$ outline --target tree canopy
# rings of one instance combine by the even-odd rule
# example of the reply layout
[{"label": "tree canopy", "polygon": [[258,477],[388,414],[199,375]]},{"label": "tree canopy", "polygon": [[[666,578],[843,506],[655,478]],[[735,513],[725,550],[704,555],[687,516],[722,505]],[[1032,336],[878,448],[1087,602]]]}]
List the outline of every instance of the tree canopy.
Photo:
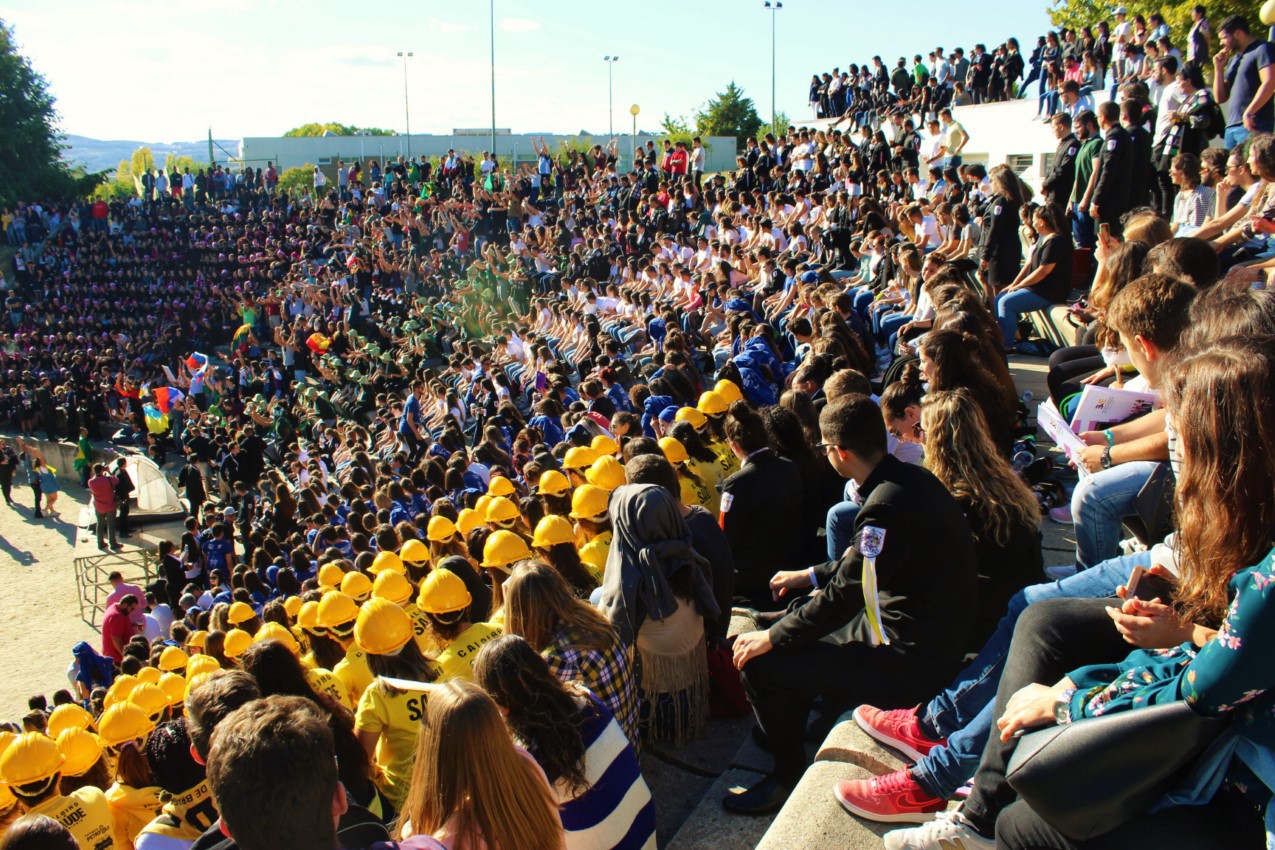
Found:
[{"label": "tree canopy", "polygon": [[704,106],[695,116],[697,134],[703,136],[735,136],[738,150],[742,150],[748,138],[755,137],[763,122],[759,117],[752,99],[745,96],[743,90],[732,81],[728,85],[726,90],[719,93]]},{"label": "tree canopy", "polygon": [[86,192],[100,181],[100,177],[72,169],[62,158],[63,147],[57,127],[57,112],[45,78],[33,69],[29,60],[18,52],[12,28],[0,19],[0,126],[5,140],[0,146],[0,204],[51,198],[67,198]]},{"label": "tree canopy", "polygon": [[380,128],[347,125],[336,122],[326,122],[324,123],[308,123],[291,129],[284,133],[284,137],[310,137],[321,136],[328,132],[340,136],[368,135],[373,136],[390,136],[397,135],[396,131]]},{"label": "tree canopy", "polygon": [[[1257,4],[1243,0],[1134,0],[1054,0],[1049,12],[1054,25],[1076,29],[1094,25],[1100,20],[1115,21],[1114,11],[1119,5],[1128,8],[1130,22],[1138,14],[1145,16],[1159,12],[1171,29],[1173,44],[1185,47],[1185,36],[1192,26],[1192,10],[1197,5],[1203,5],[1215,31],[1223,19],[1232,14],[1242,14],[1246,16],[1253,31],[1259,34],[1261,25],[1256,14]],[[1217,49],[1217,40],[1214,34],[1213,48]]]}]

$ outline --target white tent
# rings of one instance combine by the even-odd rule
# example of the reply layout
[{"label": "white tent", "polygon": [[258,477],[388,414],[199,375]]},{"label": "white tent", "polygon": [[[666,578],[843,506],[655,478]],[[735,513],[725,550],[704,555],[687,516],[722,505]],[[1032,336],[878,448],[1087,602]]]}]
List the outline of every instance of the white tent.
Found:
[{"label": "white tent", "polygon": [[173,486],[157,465],[150,459],[142,455],[125,456],[126,469],[134,484],[135,489],[132,495],[136,500],[136,506],[130,516],[133,521],[149,521],[151,517],[169,517],[174,514],[183,515],[186,509]]}]

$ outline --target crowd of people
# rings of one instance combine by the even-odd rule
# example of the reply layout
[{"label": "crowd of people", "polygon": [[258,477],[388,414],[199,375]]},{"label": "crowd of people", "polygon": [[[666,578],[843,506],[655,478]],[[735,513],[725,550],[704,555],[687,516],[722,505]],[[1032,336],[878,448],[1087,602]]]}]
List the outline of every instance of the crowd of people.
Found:
[{"label": "crowd of people", "polygon": [[[777,811],[806,772],[808,723],[816,736],[849,709],[868,734],[914,760],[906,770],[829,789],[857,816],[921,825],[887,834],[887,847],[1125,847],[1152,840],[1193,848],[1258,846],[1271,793],[1270,675],[1260,659],[1272,573],[1271,380],[1275,303],[1265,285],[1275,188],[1271,50],[1238,15],[1222,22],[1213,83],[1204,84],[1199,58],[1158,57],[1156,78],[1122,79],[1111,101],[1050,117],[1061,144],[1037,195],[1010,167],[963,163],[967,135],[945,100],[859,109],[845,89],[819,95],[852,125],[745,140],[734,172],[704,176],[700,145],[651,144],[623,174],[611,148],[558,157],[541,148],[536,166],[509,174],[492,155],[345,164],[311,192],[282,191],[269,174],[183,186],[152,181],[134,202],[20,206],[22,261],[6,302],[4,397],[16,448],[0,445],[0,483],[10,506],[15,473],[32,486],[36,511],[57,482],[28,436],[77,441],[102,549],[120,547],[132,481],[93,456],[98,439],[144,451],[173,474],[190,511],[180,540],[159,545],[159,575],[144,587],[113,574],[99,644],[73,647],[67,686],[0,735],[0,807],[9,826],[2,846],[156,850],[400,844],[413,848],[655,847],[655,809],[638,753],[699,735],[709,717],[751,710],[774,770],[723,804],[745,815]],[[1020,731],[1180,702],[1230,723],[1221,746],[1166,808],[1132,811],[1097,838],[1069,838],[1006,779]],[[1036,351],[1022,315],[1071,301],[1077,344],[1050,353],[1049,394],[1062,410],[1089,384],[1156,395],[1144,416],[1078,435],[1077,476],[1040,453],[1006,355]],[[994,101],[1049,70],[1049,53],[1025,63],[1007,47],[973,52],[975,98]],[[1075,526],[1076,556],[1046,572],[1038,526],[1044,513]],[[907,73],[922,92],[972,79],[939,51]],[[1086,34],[1046,37],[1084,53]]]}]

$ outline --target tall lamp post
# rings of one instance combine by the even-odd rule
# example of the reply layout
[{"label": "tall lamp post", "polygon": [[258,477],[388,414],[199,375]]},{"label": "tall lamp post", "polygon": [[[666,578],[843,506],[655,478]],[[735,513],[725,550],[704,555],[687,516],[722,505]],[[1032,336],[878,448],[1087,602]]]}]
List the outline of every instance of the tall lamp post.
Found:
[{"label": "tall lamp post", "polygon": [[614,138],[612,106],[612,74],[614,63],[619,61],[619,56],[604,56],[604,60],[608,65],[608,116],[609,138]]},{"label": "tall lamp post", "polygon": [[776,103],[776,13],[783,8],[783,3],[778,1],[772,3],[771,0],[765,0],[764,7],[772,12],[772,113],[771,132],[777,132],[775,125],[777,116]]},{"label": "tall lamp post", "polygon": [[410,51],[405,52],[399,51],[396,55],[403,59],[404,90],[405,108],[406,142],[406,155],[409,160],[411,159],[410,136],[410,111],[408,83],[407,61],[415,55]]},{"label": "tall lamp post", "polygon": [[632,118],[632,128],[630,148],[631,170],[636,169],[636,160],[635,156],[636,144],[636,117],[640,112],[640,108],[638,104],[634,104],[630,107],[630,111]]},{"label": "tall lamp post", "polygon": [[495,50],[494,33],[495,29],[494,10],[494,0],[490,0],[490,42],[491,64],[491,147],[493,160],[497,160],[496,143],[496,116],[495,93]]}]

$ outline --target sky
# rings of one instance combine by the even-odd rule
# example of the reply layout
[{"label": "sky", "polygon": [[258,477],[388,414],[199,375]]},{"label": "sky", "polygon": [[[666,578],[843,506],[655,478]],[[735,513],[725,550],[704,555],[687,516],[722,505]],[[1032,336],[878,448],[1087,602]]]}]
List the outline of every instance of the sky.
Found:
[{"label": "sky", "polygon": [[[0,0],[0,19],[13,27],[20,49],[46,78],[57,101],[62,132],[102,139],[193,142],[211,131],[216,139],[279,135],[303,122],[328,121],[404,130],[404,63],[395,53],[408,50],[407,83],[413,134],[491,126],[491,54],[489,5],[481,0],[447,3],[438,0],[333,2],[329,0]],[[947,0],[789,0],[774,14],[759,0],[643,0],[638,4],[600,0],[495,0],[496,124],[517,133],[608,133],[608,54],[620,57],[613,67],[612,121],[617,136],[631,131],[630,105],[639,104],[638,129],[656,130],[664,114],[689,116],[733,80],[751,97],[764,121],[770,118],[772,16],[775,24],[777,108],[795,121],[810,116],[807,94],[811,74],[882,56],[890,65],[900,56],[983,42],[990,47],[1014,35],[1027,47],[1048,28],[1047,0],[992,0],[956,5]],[[902,13],[902,21],[880,14],[883,9]]]}]

